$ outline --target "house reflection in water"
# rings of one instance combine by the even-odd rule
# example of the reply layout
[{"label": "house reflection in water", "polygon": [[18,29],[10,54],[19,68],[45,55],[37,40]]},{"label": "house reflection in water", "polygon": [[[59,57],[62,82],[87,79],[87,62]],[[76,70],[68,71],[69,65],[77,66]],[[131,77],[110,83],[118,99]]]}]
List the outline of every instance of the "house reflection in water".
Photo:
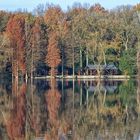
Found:
[{"label": "house reflection in water", "polygon": [[116,81],[104,81],[100,82],[96,81],[87,81],[83,83],[84,87],[84,88],[90,92],[94,92],[98,89],[97,88],[101,90],[99,91],[104,91],[111,92],[111,93],[115,92],[115,91],[117,88],[120,82]]}]

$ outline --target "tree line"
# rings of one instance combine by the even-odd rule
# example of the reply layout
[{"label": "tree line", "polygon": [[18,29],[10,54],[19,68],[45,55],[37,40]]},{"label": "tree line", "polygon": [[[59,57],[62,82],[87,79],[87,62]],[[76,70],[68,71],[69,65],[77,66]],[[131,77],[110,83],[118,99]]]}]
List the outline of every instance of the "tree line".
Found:
[{"label": "tree line", "polygon": [[0,11],[0,73],[4,72],[9,73],[11,72],[14,77],[25,76],[31,77],[35,76],[48,75],[54,76],[58,74],[60,75],[73,74],[77,74],[84,69],[87,65],[92,64],[99,65],[114,64],[119,70],[119,74],[123,74],[134,75],[137,73],[137,64],[139,56],[138,49],[139,51],[140,25],[140,4],[133,6],[120,6],[112,10],[108,10],[103,7],[99,4],[97,4],[90,6],[78,4],[75,4],[64,12],[59,5],[49,5],[44,9],[42,5],[40,5],[34,10],[34,14],[26,11],[9,12],[5,11]]}]

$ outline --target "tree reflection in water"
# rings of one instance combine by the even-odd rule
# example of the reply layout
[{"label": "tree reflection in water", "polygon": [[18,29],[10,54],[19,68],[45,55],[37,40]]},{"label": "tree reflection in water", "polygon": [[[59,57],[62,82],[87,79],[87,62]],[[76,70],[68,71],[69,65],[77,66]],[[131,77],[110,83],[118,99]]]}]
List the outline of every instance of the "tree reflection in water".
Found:
[{"label": "tree reflection in water", "polygon": [[67,127],[66,122],[63,122],[59,120],[58,112],[59,112],[60,103],[61,99],[61,95],[58,90],[56,86],[56,82],[55,79],[51,79],[51,83],[50,85],[51,89],[49,89],[45,96],[46,98],[47,107],[49,115],[48,122],[47,131],[45,136],[46,140],[66,140],[67,138],[65,132],[66,134],[66,132]]},{"label": "tree reflection in water", "polygon": [[[7,134],[8,134],[10,140],[14,140],[18,139],[23,140],[25,139],[25,129],[26,113],[26,100],[25,96],[26,90],[26,85],[24,82],[19,88],[19,90],[14,90],[18,92],[19,93],[15,93],[15,96],[13,96],[12,104],[13,104],[12,108],[11,108],[9,116],[7,118],[5,123],[6,125]],[[17,88],[15,85],[14,86]]]},{"label": "tree reflection in water", "polygon": [[1,113],[0,118],[0,139],[13,140],[54,140],[85,140],[94,139],[115,140],[119,139],[120,140],[139,140],[140,128],[139,124],[140,120],[139,113],[140,113],[139,86],[139,80],[137,85],[135,81],[116,82],[110,81],[105,82],[89,81],[70,81],[62,83],[64,81],[57,81],[56,82],[54,78],[52,81],[38,81],[32,85],[28,82],[28,86],[24,83],[18,83],[15,81],[12,86],[12,94],[10,94],[10,88],[4,85],[0,85],[0,109]]}]

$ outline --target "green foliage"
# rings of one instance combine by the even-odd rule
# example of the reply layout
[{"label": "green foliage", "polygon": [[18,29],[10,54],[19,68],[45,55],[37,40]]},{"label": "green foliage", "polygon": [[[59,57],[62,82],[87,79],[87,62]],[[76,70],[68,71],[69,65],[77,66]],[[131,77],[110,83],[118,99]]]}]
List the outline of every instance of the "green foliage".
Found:
[{"label": "green foliage", "polygon": [[10,14],[4,11],[0,11],[0,32],[1,32],[5,31],[7,22],[8,22],[10,15]]},{"label": "green foliage", "polygon": [[120,56],[119,67],[122,73],[128,75],[132,75],[136,74],[136,50],[132,48],[133,49],[130,49],[126,51],[123,52],[121,58]]}]

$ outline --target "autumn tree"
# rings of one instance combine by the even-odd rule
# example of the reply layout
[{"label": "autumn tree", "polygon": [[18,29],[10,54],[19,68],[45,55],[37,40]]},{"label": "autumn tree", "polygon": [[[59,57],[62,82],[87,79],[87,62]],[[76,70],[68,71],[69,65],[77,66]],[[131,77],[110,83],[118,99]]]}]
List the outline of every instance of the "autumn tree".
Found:
[{"label": "autumn tree", "polygon": [[59,32],[60,30],[60,28],[59,28],[64,18],[64,14],[60,7],[58,6],[50,5],[49,4],[45,13],[44,19],[46,24],[47,24],[49,32],[50,31],[54,31]]},{"label": "autumn tree", "polygon": [[33,15],[29,14],[27,14],[25,19],[26,19],[25,29],[26,39],[26,64],[28,73],[28,77],[33,77],[33,72],[38,74],[45,70],[44,69],[46,65],[45,62],[47,38],[47,26],[46,26],[42,17],[34,17]]},{"label": "autumn tree", "polygon": [[[131,6],[121,6],[111,10],[112,11],[108,11],[99,4],[96,4],[89,7],[85,7],[80,4],[76,4],[71,8],[69,8],[65,13],[59,6],[53,5],[48,5],[45,10],[44,5],[39,5],[34,11],[35,15],[27,12],[11,13],[0,11],[0,47],[6,52],[7,46],[9,46],[8,50],[14,50],[9,53],[10,57],[9,62],[13,62],[12,68],[14,77],[18,77],[19,71],[23,75],[28,72],[28,77],[33,77],[33,73],[38,75],[42,75],[47,74],[48,65],[51,68],[56,69],[59,64],[59,73],[60,71],[60,65],[62,70],[62,75],[64,70],[70,70],[70,75],[73,70],[73,75],[80,70],[84,69],[88,64],[95,64],[99,65],[113,63],[119,68],[119,61],[122,65],[122,61],[125,57],[126,52],[130,55],[129,51],[133,51],[139,48],[139,35],[140,37],[139,28],[139,14],[139,4],[133,7]],[[9,58],[4,56],[0,58],[2,63],[5,62],[5,64],[1,66],[1,72],[6,66],[7,62],[5,58]],[[137,65],[139,62],[139,51],[137,51]],[[55,54],[48,51],[52,49]],[[50,71],[54,75],[55,72]],[[53,62],[50,60],[55,60]]]},{"label": "autumn tree", "polygon": [[18,77],[18,73],[20,69],[22,73],[24,76],[26,71],[25,64],[25,33],[24,26],[25,22],[24,15],[20,14],[14,14],[16,15],[12,15],[9,20],[7,24],[6,32],[8,37],[9,37],[10,41],[11,52],[12,50],[13,52],[13,69],[12,67],[13,74],[16,78]]},{"label": "autumn tree", "polygon": [[60,51],[58,47],[58,38],[56,33],[55,32],[51,32],[49,35],[48,43],[47,52],[46,61],[48,65],[51,69],[50,71],[51,75],[51,77],[55,76],[56,74],[56,69],[60,63],[61,62],[60,55]]},{"label": "autumn tree", "polygon": [[35,72],[35,68],[36,69],[39,62],[42,58],[43,56],[43,47],[44,47],[42,43],[41,28],[41,22],[42,22],[40,18],[37,17],[35,20],[33,27],[31,31],[32,31],[31,40],[31,76],[34,70]]},{"label": "autumn tree", "polygon": [[[45,22],[48,27],[47,32],[48,30],[49,37],[48,44],[52,43],[50,42],[54,42],[55,45],[56,43],[57,49],[56,53],[57,52],[58,52],[57,55],[59,52],[59,59],[61,59],[62,70],[63,72],[64,58],[64,37],[66,33],[67,24],[66,21],[65,16],[63,12],[59,6],[49,5],[48,6],[44,16],[44,20]],[[49,39],[54,37],[52,36],[58,36],[54,38],[54,41],[51,39]],[[60,64],[60,60],[56,60],[58,64],[56,65]],[[49,48],[50,45],[48,45]]]},{"label": "autumn tree", "polygon": [[85,46],[85,39],[87,28],[87,14],[86,16],[87,10],[80,5],[79,4],[75,4],[72,9],[68,9],[70,10],[66,13],[67,28],[68,31],[64,38],[65,42],[64,50],[65,54],[65,66],[69,68],[73,68],[73,75],[75,75],[75,71],[77,71],[79,67],[79,61],[80,63],[80,68],[82,68],[83,64],[83,54]]},{"label": "autumn tree", "polygon": [[31,75],[31,69],[32,65],[31,62],[32,56],[31,58],[32,54],[31,56],[32,52],[32,40],[34,33],[33,35],[32,29],[34,24],[35,18],[34,16],[30,14],[26,14],[25,17],[25,34],[26,42],[25,43],[26,47],[25,52],[26,57],[25,60],[26,58],[26,63],[27,77],[30,77]]}]

